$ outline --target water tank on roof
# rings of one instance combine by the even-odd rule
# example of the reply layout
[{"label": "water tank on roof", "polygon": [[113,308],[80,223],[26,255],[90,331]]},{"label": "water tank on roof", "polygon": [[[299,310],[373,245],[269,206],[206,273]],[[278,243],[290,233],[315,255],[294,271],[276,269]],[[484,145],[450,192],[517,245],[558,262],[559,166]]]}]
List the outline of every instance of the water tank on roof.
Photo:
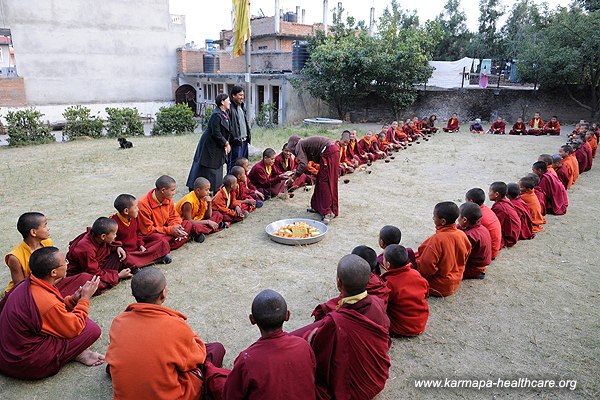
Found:
[{"label": "water tank on roof", "polygon": [[203,69],[204,73],[216,73],[219,69],[220,71],[220,59],[218,56],[211,54],[204,54],[203,57]]},{"label": "water tank on roof", "polygon": [[287,22],[297,22],[297,16],[295,12],[287,12],[284,14],[284,18],[283,20]]},{"label": "water tank on roof", "polygon": [[294,41],[292,48],[292,72],[296,73],[300,72],[304,66],[309,55],[307,48],[307,42],[303,41]]}]

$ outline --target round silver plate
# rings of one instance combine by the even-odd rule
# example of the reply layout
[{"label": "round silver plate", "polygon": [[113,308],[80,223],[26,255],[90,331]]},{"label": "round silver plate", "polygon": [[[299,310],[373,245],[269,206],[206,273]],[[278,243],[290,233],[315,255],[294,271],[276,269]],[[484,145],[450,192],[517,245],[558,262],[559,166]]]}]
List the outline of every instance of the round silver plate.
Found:
[{"label": "round silver plate", "polygon": [[[296,218],[291,219],[285,219],[276,221],[266,226],[265,230],[270,239],[278,243],[289,245],[307,245],[319,242],[324,238],[328,231],[328,226],[321,222],[310,219]],[[274,235],[282,226],[295,223],[296,222],[303,222],[317,229],[321,233],[317,236],[308,238],[286,238]]]}]

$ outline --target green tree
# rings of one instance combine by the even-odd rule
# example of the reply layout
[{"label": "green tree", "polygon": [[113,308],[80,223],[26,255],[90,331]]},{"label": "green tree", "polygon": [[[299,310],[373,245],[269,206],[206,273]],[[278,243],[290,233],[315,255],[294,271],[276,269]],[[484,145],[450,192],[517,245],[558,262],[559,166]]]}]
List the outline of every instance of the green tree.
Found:
[{"label": "green tree", "polygon": [[543,15],[547,14],[547,4],[543,3],[540,7],[533,0],[521,0],[515,3],[510,12],[505,24],[501,29],[501,44],[503,57],[508,59],[513,58],[517,58],[524,42],[531,36],[536,34],[537,31],[543,27]]},{"label": "green tree", "polygon": [[413,103],[417,95],[416,85],[425,83],[431,75],[433,70],[428,63],[431,59],[431,53],[429,49],[433,49],[435,42],[430,30],[419,26],[417,15],[402,10],[396,0],[392,0],[390,7],[386,7],[380,19],[374,69],[375,75],[374,81],[378,93],[383,99],[397,118],[401,111]]},{"label": "green tree", "polygon": [[465,57],[470,41],[472,38],[472,34],[468,29],[466,23],[467,18],[465,13],[460,6],[460,0],[448,0],[444,7],[443,12],[438,15],[433,22],[432,29],[439,29],[439,36],[437,44],[433,52],[433,60],[456,60]]},{"label": "green tree", "polygon": [[62,115],[65,118],[66,122],[63,132],[63,138],[68,138],[68,140],[73,140],[81,137],[85,137],[100,138],[104,127],[104,122],[97,116],[92,115],[90,109],[84,106],[77,105],[66,108]]},{"label": "green tree", "polygon": [[504,6],[501,5],[501,0],[479,0],[479,9],[480,13],[478,21],[479,21],[478,33],[471,42],[469,53],[474,57],[481,58],[496,58],[501,55],[500,42],[500,35],[497,28],[497,23],[500,17],[504,16]]},{"label": "green tree", "polygon": [[[600,11],[588,12],[576,5],[572,5],[568,8],[562,8],[552,13],[548,18],[548,22],[544,27],[528,37],[519,56],[517,67],[519,74],[525,82],[539,83],[541,88],[562,88],[576,104],[589,111],[592,121],[600,114],[600,55],[598,51],[600,47]],[[581,96],[572,90],[573,86],[584,89]]]}]

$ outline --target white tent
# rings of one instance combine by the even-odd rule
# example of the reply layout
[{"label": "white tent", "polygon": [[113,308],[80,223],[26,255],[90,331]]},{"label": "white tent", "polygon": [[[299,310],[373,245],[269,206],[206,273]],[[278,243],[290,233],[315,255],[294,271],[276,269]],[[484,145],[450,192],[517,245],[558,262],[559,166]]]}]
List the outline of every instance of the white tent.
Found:
[{"label": "white tent", "polygon": [[[435,67],[432,75],[427,82],[427,86],[431,87],[448,88],[459,88],[461,87],[463,67],[465,72],[470,72],[474,61],[479,61],[466,57],[456,61],[429,61],[430,66]],[[469,86],[468,78],[465,76],[465,86]]]}]

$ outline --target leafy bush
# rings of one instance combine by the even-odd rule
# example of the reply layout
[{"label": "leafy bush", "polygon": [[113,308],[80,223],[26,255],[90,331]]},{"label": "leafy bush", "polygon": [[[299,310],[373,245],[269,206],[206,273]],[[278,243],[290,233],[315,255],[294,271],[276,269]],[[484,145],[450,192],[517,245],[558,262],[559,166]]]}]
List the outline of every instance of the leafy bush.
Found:
[{"label": "leafy bush", "polygon": [[207,127],[209,119],[214,111],[214,107],[210,105],[206,105],[204,109],[203,115],[201,117],[200,123],[203,130]]},{"label": "leafy bush", "polygon": [[139,113],[137,108],[118,108],[106,107],[106,111],[108,115],[107,126],[107,135],[111,137],[133,136],[140,135],[144,133],[143,125],[139,118]]},{"label": "leafy bush", "polygon": [[32,108],[28,109],[15,111],[8,111],[6,118],[9,136],[8,141],[10,146],[19,146],[32,144],[47,143],[55,141],[54,136],[50,133],[50,129],[42,124],[41,118],[44,114]]},{"label": "leafy bush", "polygon": [[276,127],[277,123],[275,120],[275,115],[277,108],[274,103],[263,103],[260,108],[260,110],[256,117],[255,121],[258,126],[271,129]]},{"label": "leafy bush", "polygon": [[91,115],[91,110],[85,106],[78,105],[67,108],[62,115],[67,121],[63,131],[63,137],[66,137],[70,140],[85,136],[96,138],[100,137],[104,126],[104,122],[99,117]]},{"label": "leafy bush", "polygon": [[154,135],[173,135],[193,132],[197,124],[192,110],[185,104],[177,104],[177,105],[166,107],[161,107],[159,111],[156,115],[156,122],[151,133]]}]

